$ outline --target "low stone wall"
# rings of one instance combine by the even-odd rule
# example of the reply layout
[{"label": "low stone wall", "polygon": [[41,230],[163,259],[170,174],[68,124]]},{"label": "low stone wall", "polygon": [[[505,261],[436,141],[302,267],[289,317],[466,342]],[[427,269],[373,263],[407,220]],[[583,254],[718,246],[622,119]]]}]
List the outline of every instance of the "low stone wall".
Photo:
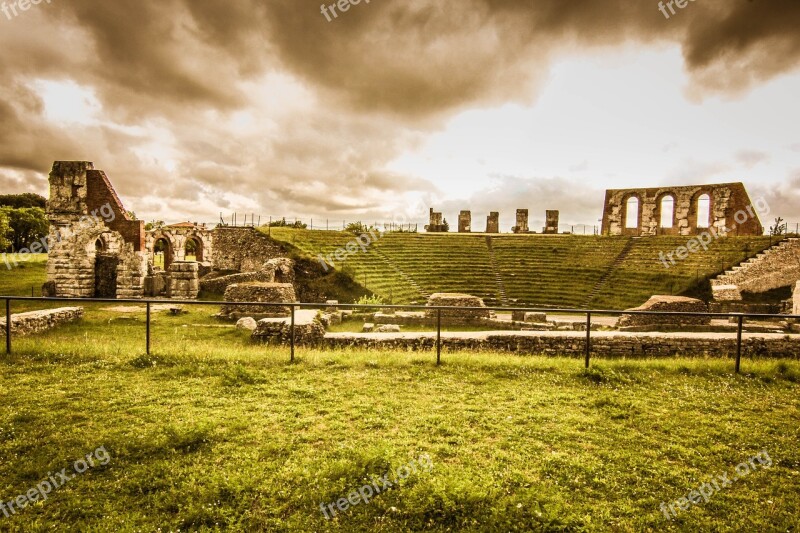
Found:
[{"label": "low stone wall", "polygon": [[[608,358],[638,358],[683,356],[692,357],[709,356],[723,358],[735,357],[736,350],[736,335],[730,336],[694,334],[646,334],[607,332],[600,332],[592,336],[591,355]],[[442,337],[442,348],[447,351],[470,350],[496,351],[532,355],[583,357],[585,348],[585,334],[566,332],[547,332],[533,335],[521,333],[475,335],[463,334],[457,336],[445,333]],[[324,346],[333,349],[357,348],[362,349],[418,351],[435,349],[436,334],[364,334],[328,333],[324,340]],[[800,335],[745,334],[742,347],[742,357],[788,358],[800,360]]]},{"label": "low stone wall", "polygon": [[[445,316],[450,311],[442,311],[442,326],[473,326],[501,330],[522,330],[530,328],[536,328],[540,330],[557,328],[556,324],[544,322],[540,323],[502,320],[495,318],[478,318],[459,316]],[[405,326],[427,326],[435,328],[437,321],[435,313],[431,316],[424,312],[401,312],[392,313],[375,312],[369,320],[377,324],[395,324]]]},{"label": "low stone wall", "polygon": [[[66,307],[61,308],[21,313],[11,315],[12,332],[12,336],[25,335],[37,333],[51,329],[58,326],[76,321],[82,318],[84,311],[83,307]],[[0,335],[5,336],[6,332],[6,321],[4,317],[0,321]]]}]

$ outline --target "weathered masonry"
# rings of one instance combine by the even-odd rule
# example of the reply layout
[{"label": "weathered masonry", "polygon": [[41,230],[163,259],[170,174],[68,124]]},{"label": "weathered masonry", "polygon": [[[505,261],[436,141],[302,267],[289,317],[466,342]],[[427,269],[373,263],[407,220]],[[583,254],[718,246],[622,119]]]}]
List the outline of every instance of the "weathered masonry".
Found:
[{"label": "weathered masonry", "polygon": [[47,212],[51,226],[48,249],[47,280],[42,290],[45,296],[125,298],[162,297],[189,299],[197,298],[200,277],[212,271],[224,271],[228,273],[259,271],[268,260],[284,255],[279,246],[254,228],[219,226],[211,231],[203,225],[187,222],[167,226],[146,232],[142,221],[132,220],[103,171],[94,169],[93,163],[82,161],[55,161],[49,177],[50,189]]},{"label": "weathered masonry", "polygon": [[722,232],[728,231],[734,235],[763,235],[763,227],[743,183],[725,183],[727,184],[610,190],[606,191],[602,225],[602,235],[652,236],[657,235],[695,235],[710,230]]},{"label": "weathered masonry", "polygon": [[471,212],[467,210],[462,210],[459,215],[458,224],[458,233],[467,233],[471,232]]}]

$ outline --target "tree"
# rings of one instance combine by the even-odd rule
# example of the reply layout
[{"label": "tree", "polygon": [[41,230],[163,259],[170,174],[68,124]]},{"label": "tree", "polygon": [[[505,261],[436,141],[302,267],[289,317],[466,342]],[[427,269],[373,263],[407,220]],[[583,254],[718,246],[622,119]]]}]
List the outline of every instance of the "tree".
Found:
[{"label": "tree", "polygon": [[46,208],[46,199],[40,195],[32,193],[24,193],[22,194],[16,194],[0,195],[0,207],[24,208],[37,207],[44,209]]},{"label": "tree", "polygon": [[0,211],[0,250],[7,250],[11,244],[10,238],[12,231],[10,227],[8,218],[4,212]]},{"label": "tree", "polygon": [[13,231],[12,244],[14,250],[17,251],[23,248],[29,248],[32,243],[43,239],[49,234],[49,222],[46,216],[44,209],[38,207],[24,208],[1,207],[0,210],[8,220],[8,224]]},{"label": "tree", "polygon": [[165,222],[161,220],[157,220],[159,221],[154,221],[146,223],[145,226],[145,231],[149,231],[156,230],[163,228],[165,226]]}]

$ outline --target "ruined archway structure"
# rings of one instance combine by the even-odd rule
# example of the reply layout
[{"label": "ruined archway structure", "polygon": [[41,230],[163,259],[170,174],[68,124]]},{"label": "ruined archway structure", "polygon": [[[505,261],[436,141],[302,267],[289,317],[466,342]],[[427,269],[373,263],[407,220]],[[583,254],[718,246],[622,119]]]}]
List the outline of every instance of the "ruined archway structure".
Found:
[{"label": "ruined archway structure", "polygon": [[[708,231],[723,233],[728,229],[732,235],[762,235],[764,231],[756,211],[751,205],[750,198],[742,182],[725,184],[606,190],[602,227],[602,235],[652,236],[659,235],[695,235]],[[672,221],[662,225],[661,211],[671,204],[666,198],[671,198]],[[635,215],[635,224],[626,224],[628,205],[638,206],[638,211]],[[740,211],[746,214],[744,222],[734,221],[735,215]],[[708,212],[708,220],[698,220],[698,213]]]},{"label": "ruined archway structure", "polygon": [[[82,161],[55,161],[49,177],[50,189],[47,212],[51,226],[48,251],[47,282],[43,292],[48,295],[63,297],[97,297],[137,298],[166,295],[173,298],[188,299],[196,297],[199,289],[198,276],[209,270],[232,272],[256,272],[269,260],[286,254],[283,249],[253,227],[220,227],[210,230],[201,224],[185,222],[146,232],[142,221],[132,220],[103,171],[94,169],[93,163]],[[166,243],[165,264],[163,269],[156,266],[155,255],[157,242]]]},{"label": "ruined archway structure", "polygon": [[56,161],[49,176],[50,196],[46,207],[50,224],[47,276],[50,295],[62,297],[93,297],[97,295],[96,268],[99,263],[107,266],[116,262],[116,266],[109,275],[115,278],[106,286],[114,286],[115,296],[121,298],[140,298],[143,294],[144,279],[147,274],[147,257],[144,249],[145,235],[143,222],[131,220],[103,171],[95,170],[92,162]]}]

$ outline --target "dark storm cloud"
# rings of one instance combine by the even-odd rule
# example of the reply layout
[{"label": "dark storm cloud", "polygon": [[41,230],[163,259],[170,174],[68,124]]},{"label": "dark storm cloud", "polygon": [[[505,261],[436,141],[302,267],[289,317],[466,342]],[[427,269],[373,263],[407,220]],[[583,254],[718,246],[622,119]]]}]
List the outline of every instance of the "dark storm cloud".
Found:
[{"label": "dark storm cloud", "polygon": [[[17,173],[40,172],[30,185],[39,187],[53,159],[89,159],[107,171],[123,196],[151,207],[150,196],[173,199],[161,210],[200,213],[212,206],[232,205],[225,191],[254,200],[268,209],[311,213],[374,210],[383,194],[410,190],[430,194],[436,189],[428,181],[386,173],[385,165],[443,123],[442,119],[466,108],[533,99],[553,57],[585,48],[630,43],[679,42],[698,88],[732,93],[796,67],[800,50],[800,3],[795,0],[707,0],[693,3],[667,21],[654,2],[634,0],[440,0],[362,2],[330,23],[320,12],[320,0],[219,1],[203,0],[146,0],[139,2],[101,2],[97,0],[68,0],[39,5],[12,21],[0,20],[0,75],[4,81],[0,91],[0,166]],[[274,129],[248,132],[230,130],[218,118],[268,102],[274,96],[254,89],[267,74],[278,72],[296,77],[312,103],[290,118],[274,118]],[[143,128],[144,134],[99,124],[59,124],[45,118],[41,100],[29,87],[34,80],[71,81],[94,92],[107,122]],[[159,144],[177,164],[172,170],[160,168],[143,137],[153,125],[169,133]],[[542,182],[535,182],[529,194],[545,194],[562,204],[573,191],[541,190]],[[570,201],[564,215],[583,209],[590,218],[597,202]],[[513,204],[516,199],[497,191],[486,211]],[[1,173],[3,184],[17,183]]]}]

